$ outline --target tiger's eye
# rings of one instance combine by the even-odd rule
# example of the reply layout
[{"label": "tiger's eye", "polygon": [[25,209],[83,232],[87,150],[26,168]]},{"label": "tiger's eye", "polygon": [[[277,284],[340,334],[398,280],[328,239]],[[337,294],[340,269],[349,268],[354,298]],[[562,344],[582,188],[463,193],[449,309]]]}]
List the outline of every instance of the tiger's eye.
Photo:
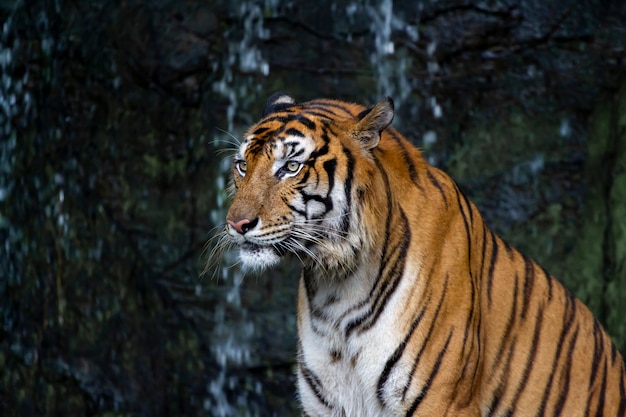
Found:
[{"label": "tiger's eye", "polygon": [[286,169],[291,172],[295,172],[299,170],[301,164],[299,162],[295,161],[288,161],[286,165]]},{"label": "tiger's eye", "polygon": [[247,162],[245,161],[238,161],[237,163],[236,161],[236,166],[237,170],[241,176],[245,176],[247,168]]}]

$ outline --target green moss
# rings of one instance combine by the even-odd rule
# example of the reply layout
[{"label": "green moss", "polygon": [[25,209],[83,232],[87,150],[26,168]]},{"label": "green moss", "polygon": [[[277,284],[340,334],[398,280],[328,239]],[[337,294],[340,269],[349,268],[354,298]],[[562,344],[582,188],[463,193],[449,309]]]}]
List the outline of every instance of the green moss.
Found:
[{"label": "green moss", "polygon": [[615,102],[618,107],[613,109],[613,124],[610,131],[616,137],[612,137],[614,146],[611,189],[608,198],[608,205],[612,222],[610,226],[612,269],[609,283],[607,287],[607,325],[619,348],[626,348],[626,215],[626,84],[617,96]]}]

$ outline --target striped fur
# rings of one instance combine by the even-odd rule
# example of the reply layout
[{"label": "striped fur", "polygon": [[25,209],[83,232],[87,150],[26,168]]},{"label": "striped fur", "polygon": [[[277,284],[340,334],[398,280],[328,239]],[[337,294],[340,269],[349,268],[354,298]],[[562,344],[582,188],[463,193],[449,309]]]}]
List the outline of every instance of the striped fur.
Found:
[{"label": "striped fur", "polygon": [[236,156],[233,171],[235,193],[227,217],[226,233],[231,244],[240,245],[242,264],[251,269],[263,269],[276,264],[286,252],[295,254],[303,263],[298,299],[298,388],[304,416],[626,416],[626,379],[622,358],[589,310],[543,269],[488,230],[479,212],[447,174],[427,164],[420,152],[392,128],[393,104],[388,98],[369,109],[354,104],[322,99],[298,104],[289,96],[279,94],[271,96],[262,119],[247,132]]}]

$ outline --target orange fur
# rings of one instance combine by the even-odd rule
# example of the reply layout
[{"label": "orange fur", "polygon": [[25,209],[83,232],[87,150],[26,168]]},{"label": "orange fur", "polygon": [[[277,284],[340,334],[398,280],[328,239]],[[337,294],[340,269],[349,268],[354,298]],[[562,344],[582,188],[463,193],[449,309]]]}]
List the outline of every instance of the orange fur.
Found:
[{"label": "orange fur", "polygon": [[[237,159],[248,164],[245,174],[233,169],[236,192],[227,217],[229,234],[242,248],[242,259],[253,268],[262,268],[278,260],[285,252],[294,252],[303,262],[298,301],[299,364],[298,381],[304,415],[311,416],[519,416],[540,415],[585,416],[626,416],[626,377],[622,358],[589,310],[546,271],[489,231],[477,209],[449,176],[428,164],[417,150],[390,126],[394,106],[388,98],[367,111],[363,106],[330,100],[316,100],[299,105],[285,94],[271,97],[264,118],[248,131]],[[288,161],[299,167],[297,174],[286,169]]]}]

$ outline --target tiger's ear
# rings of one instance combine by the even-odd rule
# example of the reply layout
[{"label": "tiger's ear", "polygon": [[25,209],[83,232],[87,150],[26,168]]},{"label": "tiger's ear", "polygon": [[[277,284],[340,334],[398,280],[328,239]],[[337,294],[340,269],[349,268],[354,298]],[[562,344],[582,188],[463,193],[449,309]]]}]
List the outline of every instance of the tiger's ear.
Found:
[{"label": "tiger's ear", "polygon": [[266,104],[264,109],[263,116],[264,117],[270,114],[284,109],[296,104],[296,101],[292,97],[285,93],[281,92],[278,92],[271,95]]},{"label": "tiger's ear", "polygon": [[362,143],[366,150],[372,149],[377,146],[380,140],[381,132],[390,125],[394,117],[394,107],[393,100],[389,97],[385,97],[374,106],[362,112],[356,117],[357,122],[353,130],[353,136]]}]

